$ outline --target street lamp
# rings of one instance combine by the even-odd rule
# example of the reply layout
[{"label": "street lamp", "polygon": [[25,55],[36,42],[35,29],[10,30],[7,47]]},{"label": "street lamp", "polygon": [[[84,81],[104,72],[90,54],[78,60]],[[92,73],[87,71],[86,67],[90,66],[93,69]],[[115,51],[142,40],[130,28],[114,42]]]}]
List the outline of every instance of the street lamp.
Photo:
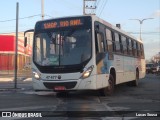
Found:
[{"label": "street lamp", "polygon": [[140,25],[140,40],[142,40],[141,35],[142,31],[141,27],[142,28],[143,21],[151,19],[155,19],[153,18],[146,18],[141,20],[139,19],[128,19],[131,20],[135,20],[139,21]]}]

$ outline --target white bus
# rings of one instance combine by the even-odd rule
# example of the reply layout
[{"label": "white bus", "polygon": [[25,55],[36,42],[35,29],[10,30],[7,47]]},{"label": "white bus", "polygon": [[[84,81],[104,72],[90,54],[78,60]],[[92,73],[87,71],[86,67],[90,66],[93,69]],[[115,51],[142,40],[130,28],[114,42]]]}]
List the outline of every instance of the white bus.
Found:
[{"label": "white bus", "polygon": [[137,87],[139,78],[144,78],[145,74],[145,67],[144,50],[142,41],[136,39],[132,36],[118,28],[103,20],[99,18],[94,15],[90,15],[86,16],[67,17],[38,21],[35,26],[34,32],[32,64],[33,77],[32,79],[33,83],[33,87],[35,91],[53,90],[57,92],[66,92],[74,90],[97,90],[103,95],[108,95],[112,94],[114,90],[114,86],[121,83],[128,82],[133,85]]}]

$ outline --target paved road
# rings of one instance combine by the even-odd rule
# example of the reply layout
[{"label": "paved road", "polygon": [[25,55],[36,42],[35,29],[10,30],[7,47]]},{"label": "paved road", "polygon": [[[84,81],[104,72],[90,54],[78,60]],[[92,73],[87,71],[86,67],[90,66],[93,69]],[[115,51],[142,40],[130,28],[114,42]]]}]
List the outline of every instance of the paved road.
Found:
[{"label": "paved road", "polygon": [[[18,82],[19,89],[14,89],[6,88],[7,84],[12,85],[13,83],[0,84],[4,87],[0,89],[0,111],[10,111],[14,112],[16,111],[20,112],[31,111],[38,111],[44,116],[54,116],[54,118],[48,117],[43,117],[40,119],[44,119],[51,120],[49,119],[62,120],[93,120],[91,119],[98,120],[138,120],[144,120],[142,119],[153,120],[160,119],[160,118],[156,117],[140,117],[143,115],[158,115],[160,112],[160,77],[152,74],[148,74],[146,78],[139,81],[139,87],[131,87],[124,84],[116,86],[116,89],[114,95],[105,97],[100,96],[98,92],[94,91],[84,91],[72,92],[69,94],[63,94],[57,95],[53,92],[41,92],[35,93],[32,89],[30,81],[24,81]],[[24,119],[24,118],[9,118],[12,119]],[[34,119],[32,118],[25,118],[27,120]],[[36,118],[38,120],[41,118]],[[7,118],[4,119],[8,120]]]}]

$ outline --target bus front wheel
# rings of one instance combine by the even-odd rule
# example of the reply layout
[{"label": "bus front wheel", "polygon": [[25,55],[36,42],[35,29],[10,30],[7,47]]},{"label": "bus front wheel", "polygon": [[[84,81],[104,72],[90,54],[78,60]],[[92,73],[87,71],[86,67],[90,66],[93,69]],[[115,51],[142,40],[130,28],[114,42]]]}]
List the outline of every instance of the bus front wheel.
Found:
[{"label": "bus front wheel", "polygon": [[114,77],[110,74],[108,82],[108,86],[102,89],[100,89],[100,94],[103,96],[112,95],[114,91]]}]

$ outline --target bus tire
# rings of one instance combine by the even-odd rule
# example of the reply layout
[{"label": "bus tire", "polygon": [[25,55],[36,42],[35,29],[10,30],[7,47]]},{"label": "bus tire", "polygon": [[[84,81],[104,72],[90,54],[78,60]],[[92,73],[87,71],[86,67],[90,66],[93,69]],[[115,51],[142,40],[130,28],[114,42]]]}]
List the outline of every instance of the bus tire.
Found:
[{"label": "bus tire", "polygon": [[109,95],[109,96],[113,94],[114,90],[114,77],[110,74],[108,82],[108,86],[102,89],[100,89],[99,93],[100,91],[100,95],[105,96]]},{"label": "bus tire", "polygon": [[131,81],[131,86],[138,86],[139,74],[138,70],[136,70],[136,74],[135,79],[134,81]]}]

